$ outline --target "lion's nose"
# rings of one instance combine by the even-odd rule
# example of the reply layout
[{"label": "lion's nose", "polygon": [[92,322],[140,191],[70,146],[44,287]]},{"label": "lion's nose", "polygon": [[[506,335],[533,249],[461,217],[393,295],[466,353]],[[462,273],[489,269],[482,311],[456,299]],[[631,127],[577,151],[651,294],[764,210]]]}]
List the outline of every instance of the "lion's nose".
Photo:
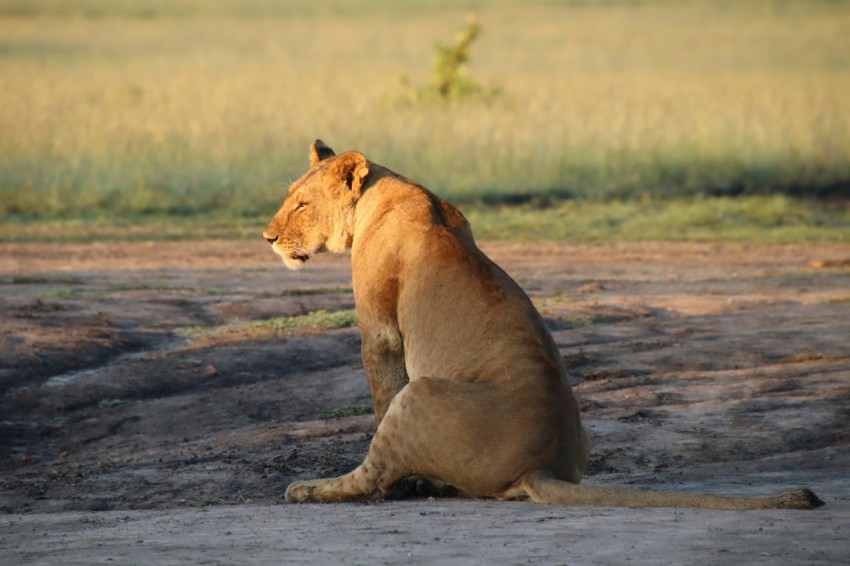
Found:
[{"label": "lion's nose", "polygon": [[279,238],[279,226],[276,218],[273,218],[267,225],[263,231],[263,236],[270,244],[274,244]]}]

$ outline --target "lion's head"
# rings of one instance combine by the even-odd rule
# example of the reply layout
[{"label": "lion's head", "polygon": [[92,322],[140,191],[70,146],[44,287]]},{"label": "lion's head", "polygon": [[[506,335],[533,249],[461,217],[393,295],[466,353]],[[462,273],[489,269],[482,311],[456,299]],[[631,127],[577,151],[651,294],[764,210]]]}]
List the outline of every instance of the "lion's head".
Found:
[{"label": "lion's head", "polygon": [[365,157],[357,152],[348,152],[338,156],[319,139],[310,146],[310,169],[290,186],[286,197],[280,209],[263,231],[263,237],[271,243],[274,250],[290,269],[297,270],[316,252],[326,250],[338,253],[349,248],[352,243],[355,205],[360,196],[364,181],[369,172],[369,165]]}]

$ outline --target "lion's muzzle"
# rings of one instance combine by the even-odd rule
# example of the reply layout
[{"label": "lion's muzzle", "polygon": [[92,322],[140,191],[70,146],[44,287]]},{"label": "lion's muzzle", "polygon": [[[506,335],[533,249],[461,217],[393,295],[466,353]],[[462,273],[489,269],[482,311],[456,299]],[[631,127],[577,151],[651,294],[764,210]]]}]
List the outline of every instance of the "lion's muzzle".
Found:
[{"label": "lion's muzzle", "polygon": [[279,236],[276,232],[271,231],[267,228],[263,232],[263,238],[271,244],[273,244],[278,240]]}]

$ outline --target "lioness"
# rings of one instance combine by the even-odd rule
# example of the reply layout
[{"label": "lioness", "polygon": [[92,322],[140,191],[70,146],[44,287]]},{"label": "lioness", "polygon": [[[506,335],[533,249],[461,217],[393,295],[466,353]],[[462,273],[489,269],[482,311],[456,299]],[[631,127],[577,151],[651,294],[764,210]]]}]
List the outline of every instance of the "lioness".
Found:
[{"label": "lioness", "polygon": [[732,509],[789,508],[809,509],[823,503],[808,489],[764,497],[734,497],[579,486],[588,460],[589,440],[581,425],[578,406],[567,380],[563,360],[543,320],[521,288],[476,246],[468,222],[457,209],[421,186],[353,152],[337,155],[319,139],[310,146],[310,170],[291,185],[281,208],[262,233],[289,268],[298,270],[317,251],[341,252],[350,248],[355,302],[362,339],[362,358],[371,391],[378,427],[362,465],[339,478],[295,482],[285,491],[288,502],[352,500],[386,495],[395,484],[413,476],[447,483],[469,496],[531,500],[542,503],[576,505],[727,508]]}]

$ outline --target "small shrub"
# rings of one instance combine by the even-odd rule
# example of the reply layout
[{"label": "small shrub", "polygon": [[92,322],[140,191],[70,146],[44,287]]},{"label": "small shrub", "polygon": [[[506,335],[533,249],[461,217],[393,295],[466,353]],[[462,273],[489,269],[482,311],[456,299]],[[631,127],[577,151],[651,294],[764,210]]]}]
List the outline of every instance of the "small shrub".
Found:
[{"label": "small shrub", "polygon": [[412,103],[431,102],[435,101],[442,102],[473,97],[489,98],[499,94],[499,89],[480,85],[470,78],[467,64],[470,58],[471,45],[480,35],[482,28],[474,14],[469,14],[465,27],[457,33],[454,44],[437,43],[435,47],[436,52],[432,68],[433,74],[431,84],[417,88],[412,86],[406,76],[401,76],[401,85],[405,93],[401,98]]}]

